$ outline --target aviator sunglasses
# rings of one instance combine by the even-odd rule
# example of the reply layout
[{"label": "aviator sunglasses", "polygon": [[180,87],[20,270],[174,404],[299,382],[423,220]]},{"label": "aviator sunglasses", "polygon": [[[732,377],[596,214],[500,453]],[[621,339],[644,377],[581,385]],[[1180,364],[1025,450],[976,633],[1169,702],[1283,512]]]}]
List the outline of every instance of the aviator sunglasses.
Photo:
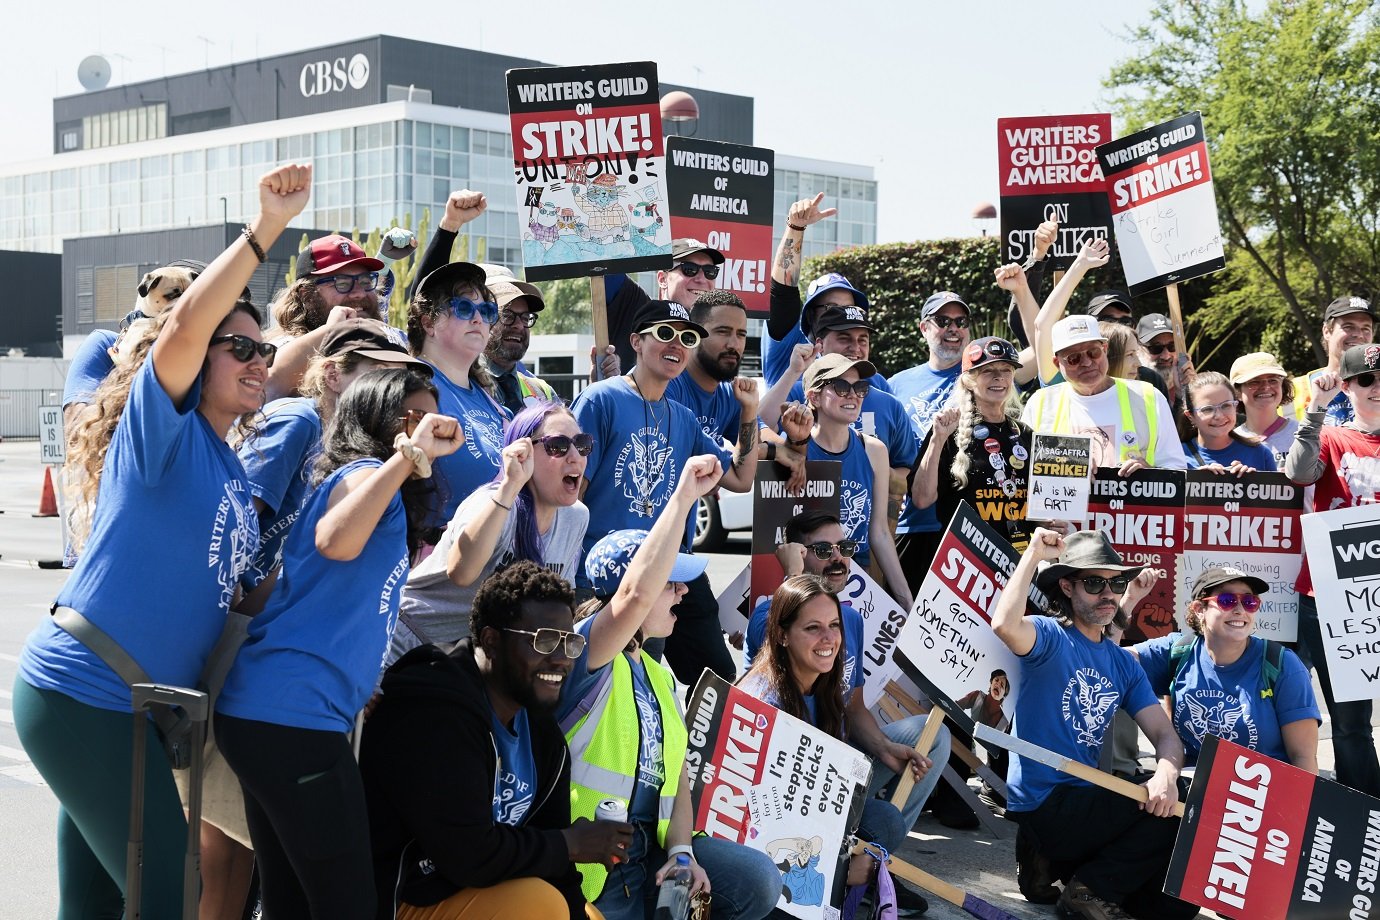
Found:
[{"label": "aviator sunglasses", "polygon": [[264,358],[266,366],[272,367],[278,346],[271,343],[257,341],[247,336],[239,334],[225,334],[212,337],[208,344],[213,345],[229,342],[231,346],[231,353],[239,362],[247,363],[251,361],[256,353]]},{"label": "aviator sunglasses", "polygon": [[533,650],[540,655],[549,655],[564,643],[564,658],[577,659],[586,645],[586,637],[578,633],[564,631],[553,628],[541,628],[534,631],[508,627],[504,627],[502,631],[530,636]]}]

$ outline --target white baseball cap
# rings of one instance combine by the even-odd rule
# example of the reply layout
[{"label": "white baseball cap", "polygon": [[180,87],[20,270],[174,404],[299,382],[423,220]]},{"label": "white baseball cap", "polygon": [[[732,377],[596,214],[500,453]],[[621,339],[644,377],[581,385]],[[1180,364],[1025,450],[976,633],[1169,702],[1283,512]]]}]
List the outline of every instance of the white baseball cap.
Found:
[{"label": "white baseball cap", "polygon": [[1051,347],[1055,354],[1069,347],[1091,342],[1107,342],[1106,338],[1102,334],[1096,317],[1088,315],[1071,315],[1059,320],[1053,327],[1051,333]]}]

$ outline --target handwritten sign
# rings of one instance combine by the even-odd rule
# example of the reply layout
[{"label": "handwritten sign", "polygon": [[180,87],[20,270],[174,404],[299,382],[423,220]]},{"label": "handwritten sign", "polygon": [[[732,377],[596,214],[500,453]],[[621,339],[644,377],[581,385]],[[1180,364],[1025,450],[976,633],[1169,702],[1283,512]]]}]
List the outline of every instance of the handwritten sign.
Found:
[{"label": "handwritten sign", "polygon": [[1380,695],[1380,505],[1370,504],[1304,515],[1302,520],[1305,549],[1317,603],[1319,621],[1334,698],[1339,701],[1371,700]]},{"label": "handwritten sign", "polygon": [[1091,436],[1037,433],[1033,436],[1031,465],[1028,492],[1027,518],[1031,520],[1057,520],[1081,522],[1086,520],[1090,487],[1089,478],[1092,453]]}]

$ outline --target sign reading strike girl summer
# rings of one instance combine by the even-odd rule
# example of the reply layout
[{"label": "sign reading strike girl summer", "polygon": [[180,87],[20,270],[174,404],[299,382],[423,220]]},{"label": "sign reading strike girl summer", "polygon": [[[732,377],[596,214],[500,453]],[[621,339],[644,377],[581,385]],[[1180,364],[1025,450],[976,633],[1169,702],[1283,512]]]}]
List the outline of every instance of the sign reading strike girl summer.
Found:
[{"label": "sign reading strike girl summer", "polygon": [[1224,268],[1225,260],[1201,115],[1195,111],[1095,148],[1104,174],[1116,238],[1131,295],[1136,296]]},{"label": "sign reading strike girl summer", "polygon": [[590,66],[513,69],[506,74],[512,136],[517,203],[527,281],[539,281],[670,267],[670,227],[665,221],[664,151],[656,64],[651,61]]},{"label": "sign reading strike girl summer", "polygon": [[1316,599],[1320,627],[1334,698],[1339,701],[1371,700],[1380,695],[1380,505],[1370,504],[1305,515],[1302,520],[1305,549]]}]

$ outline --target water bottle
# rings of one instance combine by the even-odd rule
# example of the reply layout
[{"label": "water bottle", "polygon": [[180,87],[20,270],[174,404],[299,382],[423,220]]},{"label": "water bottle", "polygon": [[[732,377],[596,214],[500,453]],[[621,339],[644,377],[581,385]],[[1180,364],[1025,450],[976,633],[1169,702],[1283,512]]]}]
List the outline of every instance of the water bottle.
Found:
[{"label": "water bottle", "polygon": [[689,855],[682,853],[675,857],[675,866],[667,875],[660,886],[654,920],[686,920],[689,911],[690,889],[692,882]]}]

